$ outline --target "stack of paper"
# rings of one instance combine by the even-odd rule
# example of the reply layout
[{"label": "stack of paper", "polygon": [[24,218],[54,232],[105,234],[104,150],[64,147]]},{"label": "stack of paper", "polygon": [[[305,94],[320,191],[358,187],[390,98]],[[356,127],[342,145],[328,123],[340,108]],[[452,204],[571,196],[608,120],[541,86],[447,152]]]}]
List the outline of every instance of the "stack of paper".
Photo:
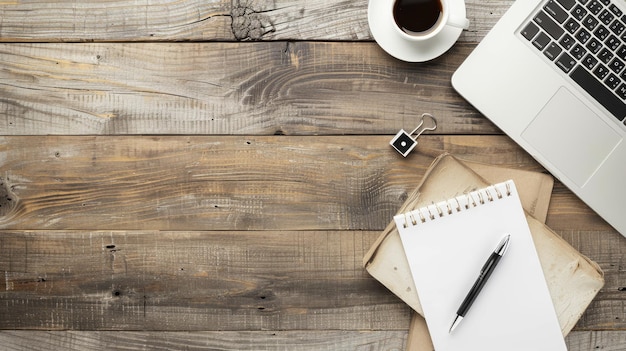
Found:
[{"label": "stack of paper", "polygon": [[[527,213],[527,219],[563,335],[568,334],[604,283],[603,275],[598,266],[577,251],[543,224],[546,217],[553,181],[549,176],[540,173],[507,169],[484,165],[463,163],[449,154],[444,154],[434,161],[421,183],[411,194],[398,213],[403,213],[439,201],[457,196],[511,178],[517,184],[522,204]],[[369,273],[402,299],[417,312],[412,321],[407,350],[432,351],[433,349],[429,333],[422,317],[423,312],[398,231],[392,221],[366,255],[364,259],[364,264]]]}]

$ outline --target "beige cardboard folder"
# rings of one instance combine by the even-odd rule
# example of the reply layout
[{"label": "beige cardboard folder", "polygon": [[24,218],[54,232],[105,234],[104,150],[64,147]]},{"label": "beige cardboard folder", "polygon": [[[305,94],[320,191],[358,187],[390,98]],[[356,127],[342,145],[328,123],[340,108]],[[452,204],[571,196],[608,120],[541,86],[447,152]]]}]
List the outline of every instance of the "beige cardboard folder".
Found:
[{"label": "beige cardboard folder", "polygon": [[[544,272],[555,308],[557,312],[563,334],[567,335],[581,316],[593,298],[604,284],[603,273],[597,265],[582,255],[552,231],[544,224],[552,190],[553,178],[542,173],[508,169],[473,163],[465,163],[448,154],[443,154],[435,160],[425,175],[421,183],[410,195],[398,212],[400,213],[509,179],[513,179],[516,183]],[[422,314],[422,310],[398,232],[392,220],[364,257],[364,265],[367,271],[417,312],[412,319],[406,350],[417,351],[432,351],[433,347]]]}]

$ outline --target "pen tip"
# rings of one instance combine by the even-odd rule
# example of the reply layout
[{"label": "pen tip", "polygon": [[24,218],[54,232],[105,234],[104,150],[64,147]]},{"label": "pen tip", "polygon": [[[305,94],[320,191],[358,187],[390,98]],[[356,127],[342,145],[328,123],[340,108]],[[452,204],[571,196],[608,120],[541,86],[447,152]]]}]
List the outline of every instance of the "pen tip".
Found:
[{"label": "pen tip", "polygon": [[462,316],[457,315],[454,320],[449,330],[449,333],[450,335],[459,324],[463,318]]},{"label": "pen tip", "polygon": [[503,256],[504,254],[507,250],[509,246],[510,242],[510,234],[508,234],[502,239],[496,248],[495,251],[498,255]]}]

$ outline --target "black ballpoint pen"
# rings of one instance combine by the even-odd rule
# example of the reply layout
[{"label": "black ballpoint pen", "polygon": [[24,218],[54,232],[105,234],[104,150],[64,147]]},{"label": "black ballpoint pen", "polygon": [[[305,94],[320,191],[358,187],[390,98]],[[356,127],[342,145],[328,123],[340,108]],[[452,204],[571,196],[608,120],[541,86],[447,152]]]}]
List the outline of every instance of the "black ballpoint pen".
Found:
[{"label": "black ballpoint pen", "polygon": [[499,243],[492,254],[489,257],[483,266],[477,279],[465,298],[456,312],[456,316],[449,330],[450,334],[457,327],[469,309],[491,275],[494,269],[506,251],[509,245],[510,235],[506,235]]}]

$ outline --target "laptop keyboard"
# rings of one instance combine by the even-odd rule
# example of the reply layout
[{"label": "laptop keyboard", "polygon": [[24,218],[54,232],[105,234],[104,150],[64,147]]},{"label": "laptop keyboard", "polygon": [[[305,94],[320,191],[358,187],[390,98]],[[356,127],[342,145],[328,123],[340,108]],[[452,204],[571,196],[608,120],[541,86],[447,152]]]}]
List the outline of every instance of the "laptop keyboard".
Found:
[{"label": "laptop keyboard", "polygon": [[626,124],[626,14],[609,0],[549,0],[543,6],[522,28],[521,33],[533,46],[611,113],[616,118]]}]

